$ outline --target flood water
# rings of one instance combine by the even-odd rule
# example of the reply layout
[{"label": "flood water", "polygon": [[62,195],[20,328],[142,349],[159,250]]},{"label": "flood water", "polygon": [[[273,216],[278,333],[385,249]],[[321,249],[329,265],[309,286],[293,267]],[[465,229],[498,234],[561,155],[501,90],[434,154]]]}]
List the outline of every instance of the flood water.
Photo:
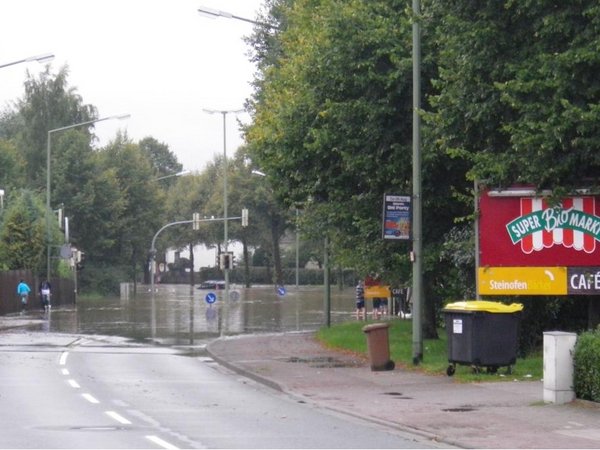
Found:
[{"label": "flood water", "polygon": [[[234,285],[230,286],[229,301],[225,300],[224,290],[202,290],[185,285],[157,285],[153,296],[147,286],[139,286],[136,295],[126,289],[119,298],[106,298],[91,300],[79,300],[76,307],[53,309],[43,326],[47,331],[122,336],[138,341],[152,341],[170,345],[194,345],[204,340],[227,335],[315,330],[326,324],[327,310],[323,287],[289,287],[283,295],[272,286],[244,288]],[[331,324],[353,320],[355,304],[353,287],[341,290],[336,286],[332,286],[329,312]],[[206,301],[213,293],[217,300],[212,304]]]}]

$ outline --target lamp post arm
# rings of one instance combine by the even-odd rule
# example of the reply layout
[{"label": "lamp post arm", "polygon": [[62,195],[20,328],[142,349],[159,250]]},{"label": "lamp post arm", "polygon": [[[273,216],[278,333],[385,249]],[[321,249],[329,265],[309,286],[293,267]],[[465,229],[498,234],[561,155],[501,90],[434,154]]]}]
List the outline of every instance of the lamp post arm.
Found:
[{"label": "lamp post arm", "polygon": [[51,61],[56,56],[53,54],[44,54],[42,55],[34,56],[11,62],[0,65],[0,69],[3,68],[22,63],[36,61],[40,63]]},{"label": "lamp post arm", "polygon": [[198,12],[202,15],[212,18],[222,17],[224,18],[237,20],[256,25],[277,30],[279,29],[277,26],[264,22],[252,20],[244,17],[238,16],[228,12],[214,9],[202,6],[198,7]]}]

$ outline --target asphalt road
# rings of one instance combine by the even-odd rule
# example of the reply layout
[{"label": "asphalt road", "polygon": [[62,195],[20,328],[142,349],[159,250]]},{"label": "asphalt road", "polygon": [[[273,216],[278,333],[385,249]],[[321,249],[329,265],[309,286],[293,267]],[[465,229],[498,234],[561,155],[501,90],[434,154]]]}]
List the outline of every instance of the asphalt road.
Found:
[{"label": "asphalt road", "polygon": [[124,338],[59,334],[36,332],[0,333],[0,448],[426,448],[430,445],[409,435],[300,402],[233,373],[203,355],[201,346],[172,348],[134,343]]}]

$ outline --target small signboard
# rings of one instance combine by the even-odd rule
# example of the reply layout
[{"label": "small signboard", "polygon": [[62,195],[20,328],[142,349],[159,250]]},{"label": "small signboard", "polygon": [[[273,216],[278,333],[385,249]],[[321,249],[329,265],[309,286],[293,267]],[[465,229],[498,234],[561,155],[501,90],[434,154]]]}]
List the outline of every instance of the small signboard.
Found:
[{"label": "small signboard", "polygon": [[383,228],[382,232],[384,240],[411,240],[411,196],[384,194],[383,223]]},{"label": "small signboard", "polygon": [[209,304],[212,304],[216,302],[217,298],[216,294],[212,292],[208,292],[205,297],[205,301]]},{"label": "small signboard", "polygon": [[286,290],[284,286],[278,286],[277,288],[277,292],[278,296],[282,297],[286,295]]}]

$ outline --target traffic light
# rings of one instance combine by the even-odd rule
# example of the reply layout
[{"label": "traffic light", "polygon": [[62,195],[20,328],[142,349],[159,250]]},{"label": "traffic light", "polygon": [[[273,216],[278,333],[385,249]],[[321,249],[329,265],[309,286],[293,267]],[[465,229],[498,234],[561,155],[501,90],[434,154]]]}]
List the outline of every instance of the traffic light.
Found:
[{"label": "traffic light", "polygon": [[220,256],[220,269],[223,270],[228,270],[232,268],[232,257],[231,259],[232,254],[228,252],[222,252]]},{"label": "traffic light", "polygon": [[247,227],[248,225],[248,210],[247,208],[243,208],[242,210],[241,223],[242,227]]},{"label": "traffic light", "polygon": [[193,230],[199,230],[200,228],[200,213],[193,213],[192,226],[193,224]]}]

